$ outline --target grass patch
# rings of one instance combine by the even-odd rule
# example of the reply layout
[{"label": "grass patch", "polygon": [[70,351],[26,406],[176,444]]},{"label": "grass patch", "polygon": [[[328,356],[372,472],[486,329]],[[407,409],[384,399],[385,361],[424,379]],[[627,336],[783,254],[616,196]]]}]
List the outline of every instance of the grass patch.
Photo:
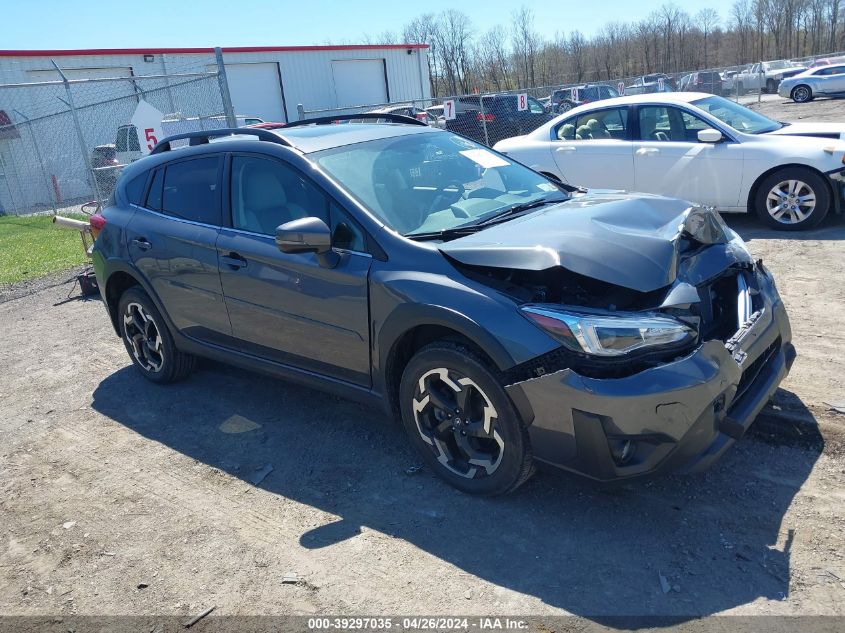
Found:
[{"label": "grass patch", "polygon": [[[45,275],[84,263],[87,259],[83,250],[79,233],[75,231],[57,228],[52,223],[52,215],[39,216],[0,216],[0,286]],[[76,219],[88,219],[84,215],[74,214],[67,215]]]}]

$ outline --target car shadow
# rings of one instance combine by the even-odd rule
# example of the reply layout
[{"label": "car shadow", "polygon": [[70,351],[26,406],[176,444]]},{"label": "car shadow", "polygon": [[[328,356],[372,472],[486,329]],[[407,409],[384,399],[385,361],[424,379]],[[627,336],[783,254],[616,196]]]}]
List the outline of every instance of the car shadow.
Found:
[{"label": "car shadow", "polygon": [[275,494],[342,517],[302,533],[298,543],[309,550],[327,547],[359,535],[362,526],[405,540],[425,552],[495,585],[538,598],[547,604],[612,626],[639,628],[638,620],[618,620],[632,616],[655,616],[688,619],[720,612],[763,598],[783,600],[789,591],[791,537],[779,538],[784,514],[810,473],[824,445],[815,424],[806,424],[800,437],[816,436],[814,443],[772,448],[770,438],[742,439],[708,473],[605,486],[570,475],[541,473],[512,495],[491,499],[476,498],[456,492],[419,465],[400,427],[379,411],[299,386],[214,363],[203,363],[200,370],[186,382],[164,387],[146,382],[131,365],[103,379],[93,394],[92,408],[137,433]]},{"label": "car shadow", "polygon": [[765,225],[752,214],[726,214],[721,216],[729,226],[747,242],[757,239],[795,241],[817,240],[822,241],[845,239],[845,221],[842,216],[832,213],[827,216],[817,228],[801,231],[782,231],[773,229]]}]

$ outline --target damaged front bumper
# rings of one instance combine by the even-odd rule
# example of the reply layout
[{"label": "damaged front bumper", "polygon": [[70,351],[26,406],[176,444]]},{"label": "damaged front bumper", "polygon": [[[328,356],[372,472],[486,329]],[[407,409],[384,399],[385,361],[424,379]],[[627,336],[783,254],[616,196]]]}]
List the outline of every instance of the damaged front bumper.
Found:
[{"label": "damaged front bumper", "polygon": [[759,268],[761,306],[729,341],[709,340],[683,358],[621,378],[590,378],[567,369],[509,385],[506,389],[515,402],[526,404],[534,421],[528,427],[536,460],[600,480],[612,480],[661,472],[698,471],[708,467],[745,432],[787,374],[795,357],[788,317],[769,274]]}]

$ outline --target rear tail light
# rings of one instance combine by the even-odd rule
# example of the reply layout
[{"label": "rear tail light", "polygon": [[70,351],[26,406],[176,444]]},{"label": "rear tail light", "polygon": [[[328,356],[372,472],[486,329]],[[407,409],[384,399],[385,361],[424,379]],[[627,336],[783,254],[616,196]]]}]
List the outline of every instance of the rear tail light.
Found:
[{"label": "rear tail light", "polygon": [[94,214],[89,217],[89,222],[91,229],[91,233],[95,241],[99,234],[105,226],[107,222],[106,218],[100,214]]},{"label": "rear tail light", "polygon": [[476,119],[480,122],[482,121],[491,122],[495,120],[495,115],[494,115],[490,113],[481,114],[483,113],[478,113]]}]

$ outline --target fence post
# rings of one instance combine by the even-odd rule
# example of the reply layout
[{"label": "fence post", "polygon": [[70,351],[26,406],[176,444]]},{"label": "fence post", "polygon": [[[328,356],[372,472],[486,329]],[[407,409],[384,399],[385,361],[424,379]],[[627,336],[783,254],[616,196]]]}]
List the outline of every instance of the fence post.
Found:
[{"label": "fence post", "polygon": [[762,60],[760,64],[758,80],[758,89],[757,93],[758,99],[758,104],[762,103],[761,102],[762,88],[765,76],[763,68]]},{"label": "fence post", "polygon": [[101,205],[103,201],[96,176],[92,166],[75,105],[73,99],[72,91],[68,79],[56,62],[51,59],[51,62],[61,77],[64,85],[68,100],[67,104],[70,109],[76,132],[81,152],[87,169],[92,178],[94,191],[97,200]]},{"label": "fence post", "polygon": [[47,175],[39,145],[35,136],[30,119],[25,115],[16,109],[12,110],[25,121],[31,137],[42,176],[44,180],[50,195],[51,204],[54,214],[57,214],[57,204],[54,196],[55,194],[50,180]]},{"label": "fence post", "polygon": [[489,140],[489,136],[487,126],[487,121],[484,109],[483,100],[484,94],[480,92],[479,97],[480,110],[482,123],[484,133],[485,143],[489,148],[490,145]]},{"label": "fence post", "polygon": [[218,83],[219,83],[225,116],[228,128],[237,128],[237,123],[231,99],[221,47],[215,47],[215,55],[217,66]]}]

